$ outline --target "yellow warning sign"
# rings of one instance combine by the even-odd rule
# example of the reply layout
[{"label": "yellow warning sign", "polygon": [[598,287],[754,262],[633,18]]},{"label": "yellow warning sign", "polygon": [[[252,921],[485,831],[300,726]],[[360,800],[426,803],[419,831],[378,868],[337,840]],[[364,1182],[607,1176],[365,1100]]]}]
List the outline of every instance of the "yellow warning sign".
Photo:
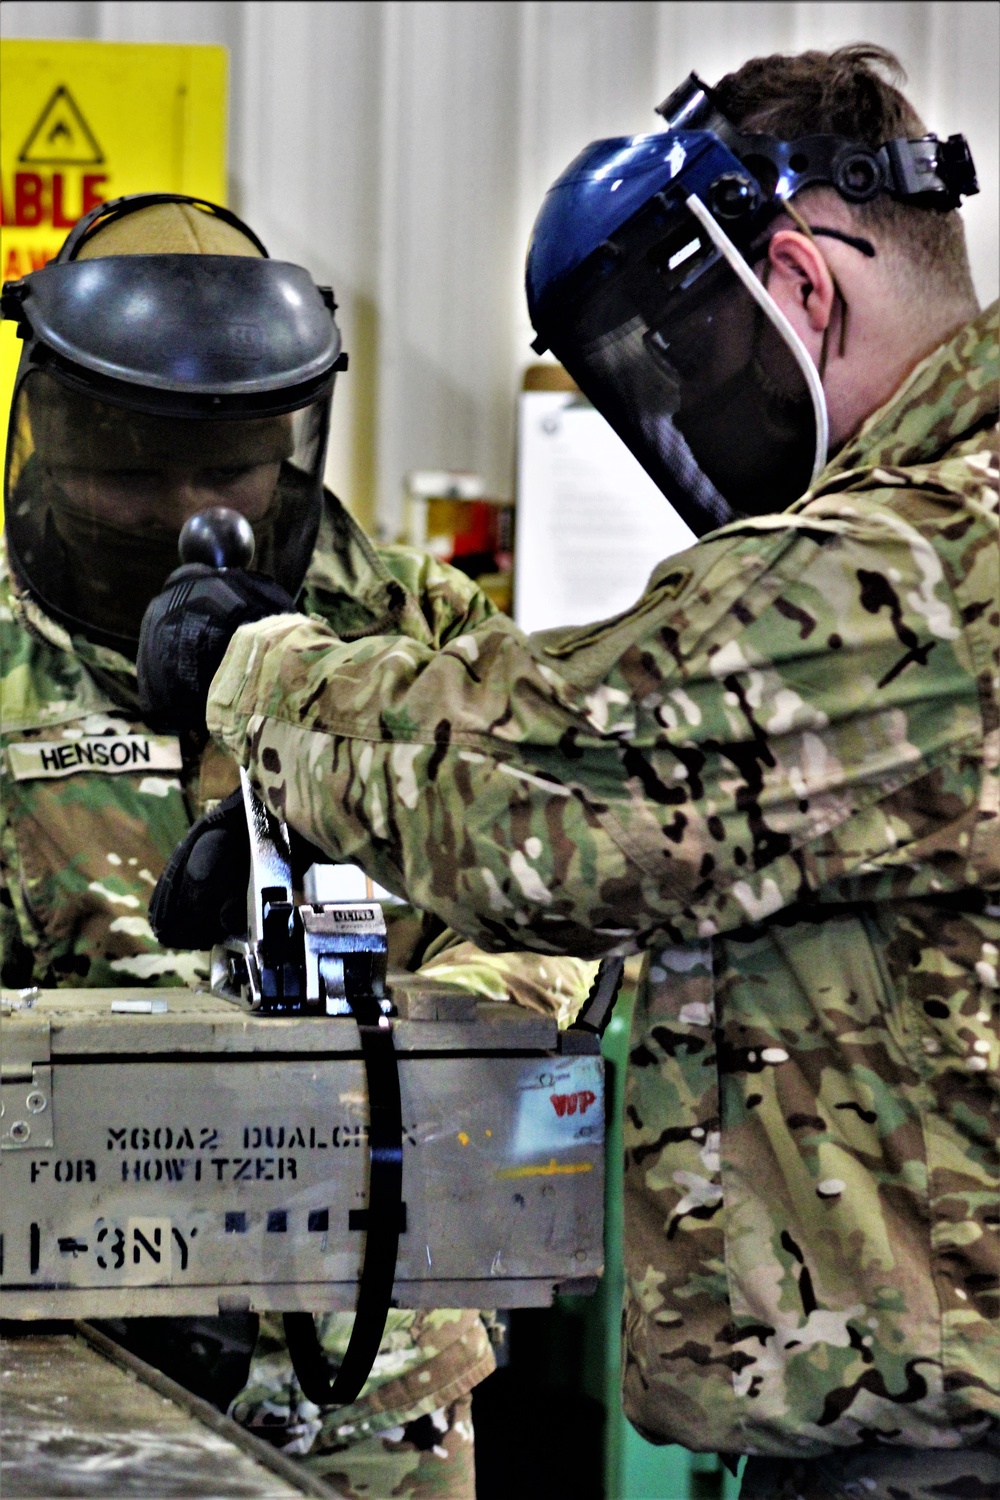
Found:
[{"label": "yellow warning sign", "polygon": [[61,84],[55,90],[29,134],[18,156],[18,163],[58,165],[96,165],[104,162],[104,156],[88,125],[68,88]]},{"label": "yellow warning sign", "polygon": [[[103,201],[137,191],[180,191],[225,204],[227,55],[222,47],[4,39],[0,49],[0,280],[14,280],[42,267],[56,255],[69,230],[81,216]],[[0,432],[5,440],[7,417],[20,348],[12,322],[0,323]]]}]

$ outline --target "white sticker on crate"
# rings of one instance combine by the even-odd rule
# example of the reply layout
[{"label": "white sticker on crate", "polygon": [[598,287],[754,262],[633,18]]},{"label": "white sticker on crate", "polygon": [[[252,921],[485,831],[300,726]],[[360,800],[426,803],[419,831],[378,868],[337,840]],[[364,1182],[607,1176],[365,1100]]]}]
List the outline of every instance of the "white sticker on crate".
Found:
[{"label": "white sticker on crate", "polygon": [[537,1074],[522,1083],[512,1143],[512,1153],[521,1157],[604,1141],[603,1069],[600,1057],[584,1056],[546,1064],[540,1061]]}]

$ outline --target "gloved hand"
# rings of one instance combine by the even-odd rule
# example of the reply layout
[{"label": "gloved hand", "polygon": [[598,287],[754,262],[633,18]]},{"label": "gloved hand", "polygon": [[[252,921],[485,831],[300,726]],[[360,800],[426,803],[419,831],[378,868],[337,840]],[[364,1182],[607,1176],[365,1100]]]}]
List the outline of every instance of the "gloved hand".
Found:
[{"label": "gloved hand", "polygon": [[204,730],[206,703],[211,681],[220,666],[231,637],[239,626],[276,614],[295,612],[294,599],[279,585],[264,575],[236,568],[214,569],[202,563],[188,563],[171,573],[161,593],[147,606],[141,629],[137,661],[140,702],[144,718],[155,730]]},{"label": "gloved hand", "polygon": [[180,949],[208,949],[230,937],[247,934],[247,895],[251,862],[247,821],[242,790],[237,790],[193,825],[184,839],[176,846],[153,891],[149,907],[149,922],[158,941],[165,947]]},{"label": "gloved hand", "polygon": [[[251,863],[247,818],[242,790],[237,790],[195,823],[174,850],[155,887],[149,906],[149,922],[158,941],[165,947],[180,949],[208,949],[230,937],[246,936],[248,924],[247,898]],[[301,887],[304,874],[313,863],[326,863],[329,857],[293,829],[289,831],[293,886]]]}]

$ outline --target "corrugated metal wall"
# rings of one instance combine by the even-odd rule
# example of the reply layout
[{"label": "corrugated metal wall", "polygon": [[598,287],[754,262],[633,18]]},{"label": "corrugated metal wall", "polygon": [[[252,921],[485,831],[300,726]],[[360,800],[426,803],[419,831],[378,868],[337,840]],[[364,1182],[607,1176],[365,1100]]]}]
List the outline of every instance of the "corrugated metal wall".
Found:
[{"label": "corrugated metal wall", "polygon": [[694,67],[710,81],[754,54],[872,39],[895,50],[908,70],[910,96],[937,133],[965,132],[973,146],[984,192],[965,209],[977,285],[984,302],[997,295],[998,6],[993,3],[627,3],[457,3],[453,0],[316,3],[182,3],[26,3],[4,0],[2,35],[223,43],[231,53],[231,200],[277,254],[300,261],[337,290],[352,368],[338,389],[329,478],[362,518],[393,532],[407,469],[439,466],[478,469],[496,494],[512,491],[515,395],[531,351],[520,275],[531,222],[548,184],[589,139],[656,128],[653,106]]}]

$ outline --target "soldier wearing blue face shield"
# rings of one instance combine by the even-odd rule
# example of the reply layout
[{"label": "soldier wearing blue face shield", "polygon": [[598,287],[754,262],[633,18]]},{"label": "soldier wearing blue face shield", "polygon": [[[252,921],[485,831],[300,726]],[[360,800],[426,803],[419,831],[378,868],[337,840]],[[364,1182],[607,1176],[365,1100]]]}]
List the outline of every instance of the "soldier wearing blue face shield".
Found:
[{"label": "soldier wearing blue face shield", "polygon": [[[551,188],[535,225],[527,270],[527,293],[539,353],[551,347],[698,535],[745,515],[783,508],[801,495],[826,464],[831,436],[825,380],[833,358],[844,356],[849,324],[849,306],[831,269],[832,302],[815,359],[769,286],[775,270],[771,241],[780,230],[797,230],[817,247],[817,238],[838,241],[866,259],[877,254],[870,240],[849,230],[842,207],[869,205],[885,195],[944,214],[977,188],[971,158],[962,136],[943,143],[932,136],[888,141],[878,148],[830,132],[791,140],[735,126],[722,111],[718,95],[693,74],[658,108],[668,128],[664,134],[595,143],[578,157]],[[818,209],[831,208],[836,224],[807,222],[793,199],[819,188]]]},{"label": "soldier wearing blue face shield", "polygon": [[292,824],[489,947],[648,957],[633,1024],[626,1111],[624,1397],[626,1414],[652,1440],[749,1457],[743,1493],[758,1500],[923,1500],[992,1494],[1000,1483],[997,1288],[1000,863],[998,792],[997,310],[977,311],[957,207],[977,186],[964,140],[934,138],[884,73],[894,61],[878,48],[754,59],[711,91],[693,79],[663,106],[667,132],[590,146],[555,184],[540,213],[527,265],[533,326],[703,540],[655,567],[637,605],[610,621],[525,638],[508,622],[487,621],[441,651],[389,637],[349,645],[304,618],[228,622],[235,634],[191,684],[173,662],[175,631],[197,629],[200,609],[162,595],[144,627],[150,692],[165,703],[176,685],[207,703],[207,724]]}]

